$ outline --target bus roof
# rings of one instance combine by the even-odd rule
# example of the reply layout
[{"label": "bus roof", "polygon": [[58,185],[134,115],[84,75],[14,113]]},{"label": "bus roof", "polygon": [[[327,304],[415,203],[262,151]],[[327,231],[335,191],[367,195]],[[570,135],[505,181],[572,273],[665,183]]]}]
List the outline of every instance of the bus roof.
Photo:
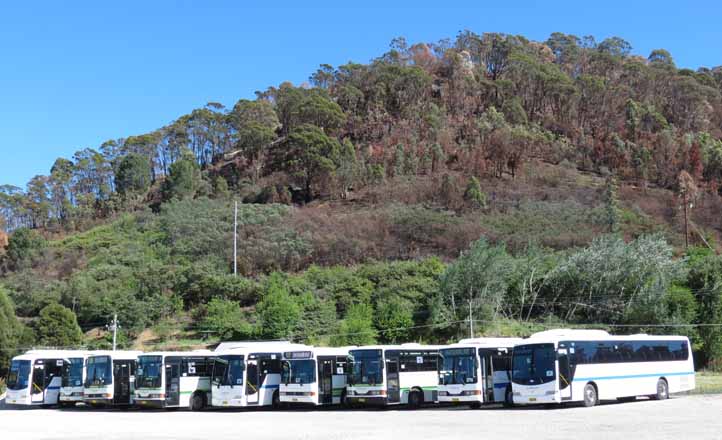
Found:
[{"label": "bus roof", "polygon": [[644,334],[622,335],[612,335],[603,330],[557,329],[553,329],[532,334],[529,338],[525,339],[523,343],[547,343],[565,340],[583,341],[610,340],[618,341],[655,340],[687,340],[687,336],[667,335],[652,335]]},{"label": "bus roof", "polygon": [[302,345],[300,344],[295,344],[289,341],[278,340],[276,341],[230,341],[222,342],[213,350],[218,352],[236,349],[241,348],[246,348],[258,346],[283,345]]},{"label": "bus roof", "polygon": [[88,357],[110,356],[111,358],[115,359],[130,360],[137,359],[137,357],[144,354],[142,351],[136,351],[118,350],[114,351],[110,350],[106,350],[102,351],[97,351],[89,353]]},{"label": "bus roof", "polygon": [[492,338],[469,338],[460,340],[458,343],[448,345],[439,349],[452,348],[498,348],[496,347],[505,348],[509,348],[521,343],[525,340],[522,338],[513,338],[496,337]]},{"label": "bus roof", "polygon": [[355,346],[337,347],[321,347],[309,346],[304,349],[299,349],[295,348],[291,350],[284,350],[284,353],[291,352],[302,352],[306,351],[310,352],[315,356],[347,356],[350,350],[356,348]]},{"label": "bus roof", "polygon": [[423,350],[437,350],[446,346],[444,345],[424,345],[416,343],[403,343],[405,344],[391,345],[373,345],[353,347],[349,349],[349,351],[356,350]]},{"label": "bus roof", "polygon": [[214,355],[214,352],[207,350],[195,350],[193,351],[164,351],[148,352],[139,354],[138,356],[160,356],[164,357],[169,356],[205,356],[210,356]]},{"label": "bus roof", "polygon": [[25,360],[48,359],[64,359],[72,357],[85,357],[93,352],[85,350],[66,350],[44,349],[37,350],[30,350],[23,354],[14,357],[13,360]]},{"label": "bus roof", "polygon": [[301,344],[296,344],[288,342],[271,341],[270,343],[258,341],[254,343],[246,345],[239,345],[242,343],[233,343],[238,345],[227,345],[224,349],[220,346],[215,349],[213,354],[218,355],[230,355],[234,354],[239,355],[244,355],[254,353],[280,353],[294,351],[310,351],[313,347]]}]

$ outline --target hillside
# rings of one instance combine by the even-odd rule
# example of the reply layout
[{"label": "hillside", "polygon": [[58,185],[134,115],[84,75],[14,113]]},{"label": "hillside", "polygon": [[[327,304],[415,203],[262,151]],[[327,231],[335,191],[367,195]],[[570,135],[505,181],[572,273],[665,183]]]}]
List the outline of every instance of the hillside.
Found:
[{"label": "hillside", "polygon": [[[10,234],[0,262],[0,325],[10,329],[2,345],[108,345],[105,326],[116,312],[121,323],[121,345],[143,348],[203,346],[225,338],[285,338],[314,343],[339,344],[417,340],[448,341],[467,333],[470,310],[479,334],[524,334],[534,329],[563,325],[604,327],[618,332],[647,331],[690,334],[700,354],[700,365],[715,366],[722,350],[718,327],[698,324],[722,324],[722,260],[719,256],[722,170],[722,72],[719,68],[677,69],[669,52],[657,50],[645,58],[632,54],[630,44],[616,37],[599,42],[558,33],[539,43],[515,35],[461,33],[453,41],[408,45],[402,38],[393,41],[389,52],[367,64],[324,65],[300,88],[287,83],[257,93],[256,101],[240,100],[231,110],[212,102],[153,132],[110,141],[56,161],[48,175],[35,176],[24,189],[0,186],[0,223]],[[239,202],[237,276],[233,275],[233,204]],[[70,329],[60,339],[52,325]]]}]

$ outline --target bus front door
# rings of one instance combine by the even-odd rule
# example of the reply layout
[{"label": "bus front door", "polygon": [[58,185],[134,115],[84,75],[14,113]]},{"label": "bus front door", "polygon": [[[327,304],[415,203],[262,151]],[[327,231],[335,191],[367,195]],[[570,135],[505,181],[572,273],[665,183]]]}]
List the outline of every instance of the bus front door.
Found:
[{"label": "bus front door", "polygon": [[178,406],[180,403],[180,381],[181,359],[166,359],[165,365],[166,387],[166,400],[165,402],[166,406]]},{"label": "bus front door", "polygon": [[246,402],[250,404],[257,404],[259,401],[260,390],[259,377],[259,368],[257,360],[250,360],[247,362],[246,375]]},{"label": "bus front door", "polygon": [[334,372],[334,365],[333,367],[334,357],[320,357],[317,359],[318,367],[318,382],[319,404],[333,404],[333,383],[332,383]]},{"label": "bus front door", "polygon": [[131,368],[129,360],[113,360],[113,373],[114,393],[113,404],[124,405],[129,405],[131,402]]},{"label": "bus front door", "polygon": [[483,398],[483,402],[494,402],[494,377],[493,358],[496,354],[496,350],[484,349],[479,350],[481,373],[481,379]]},{"label": "bus front door", "polygon": [[399,359],[398,355],[391,354],[387,354],[386,361],[387,398],[389,403],[400,403],[400,390],[399,367]]},{"label": "bus front door", "polygon": [[562,400],[572,400],[572,385],[571,387],[572,377],[570,363],[570,357],[567,348],[560,348],[558,351],[558,365],[559,371],[558,378],[560,394]]},{"label": "bus front door", "polygon": [[40,361],[36,361],[33,370],[31,388],[31,403],[43,403],[45,395],[45,365]]}]

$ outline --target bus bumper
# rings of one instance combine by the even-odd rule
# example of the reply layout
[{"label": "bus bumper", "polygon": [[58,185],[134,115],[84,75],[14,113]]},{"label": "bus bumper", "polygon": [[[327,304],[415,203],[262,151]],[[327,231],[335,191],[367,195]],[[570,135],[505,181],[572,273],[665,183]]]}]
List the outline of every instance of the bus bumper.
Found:
[{"label": "bus bumper", "polygon": [[318,404],[315,396],[284,395],[282,394],[279,396],[280,402],[288,404],[297,405],[314,406]]},{"label": "bus bumper", "polygon": [[473,403],[483,403],[483,399],[481,395],[443,395],[439,394],[437,398],[439,403],[466,403],[464,404]]},{"label": "bus bumper", "polygon": [[96,397],[84,397],[83,401],[86,405],[95,406],[110,406],[114,403],[112,398],[102,397],[104,398]]},{"label": "bus bumper", "polygon": [[513,392],[513,403],[517,405],[523,405],[546,404],[561,403],[561,399],[558,394],[540,395],[542,394],[525,394],[517,392]]},{"label": "bus bumper", "polygon": [[366,395],[356,396],[351,396],[347,395],[346,400],[348,404],[353,405],[383,406],[388,405],[388,400],[386,396],[370,396]]},{"label": "bus bumper", "polygon": [[161,409],[166,407],[165,400],[155,399],[146,399],[135,397],[134,401],[134,405],[140,408],[144,408]]}]

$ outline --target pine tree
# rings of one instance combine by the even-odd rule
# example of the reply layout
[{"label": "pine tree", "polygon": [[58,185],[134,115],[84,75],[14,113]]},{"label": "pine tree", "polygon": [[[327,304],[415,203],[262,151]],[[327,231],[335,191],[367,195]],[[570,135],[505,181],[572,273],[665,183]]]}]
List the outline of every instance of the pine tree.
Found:
[{"label": "pine tree", "polygon": [[476,209],[482,208],[486,208],[487,204],[487,197],[485,193],[481,190],[480,182],[477,178],[472,176],[469,180],[464,195],[464,200]]},{"label": "pine tree", "polygon": [[617,193],[617,184],[616,179],[613,174],[610,173],[605,180],[605,186],[603,195],[604,209],[604,216],[603,221],[609,233],[615,233],[619,231],[619,223],[620,219],[619,210],[619,205]]}]

